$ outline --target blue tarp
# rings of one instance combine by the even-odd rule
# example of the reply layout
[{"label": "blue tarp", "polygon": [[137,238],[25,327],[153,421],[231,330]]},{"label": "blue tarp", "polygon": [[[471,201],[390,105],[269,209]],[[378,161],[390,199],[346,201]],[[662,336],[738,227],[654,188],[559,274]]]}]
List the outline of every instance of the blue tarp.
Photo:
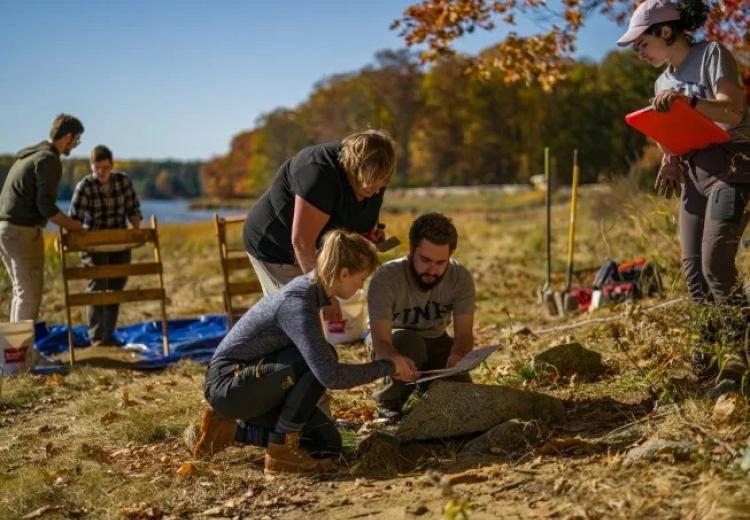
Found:
[{"label": "blue tarp", "polygon": [[[136,352],[141,358],[134,363],[134,368],[143,369],[159,369],[186,357],[203,364],[208,363],[216,347],[227,332],[226,315],[206,315],[199,318],[168,320],[170,355],[166,357],[163,354],[161,321],[150,321],[118,328],[115,333],[115,338]],[[67,327],[63,325],[53,325],[48,327],[44,322],[35,324],[35,341],[36,349],[46,356],[68,351]],[[74,344],[78,349],[91,345],[88,329],[84,324],[73,328]],[[45,372],[54,371],[54,365],[36,367],[35,372]]]}]

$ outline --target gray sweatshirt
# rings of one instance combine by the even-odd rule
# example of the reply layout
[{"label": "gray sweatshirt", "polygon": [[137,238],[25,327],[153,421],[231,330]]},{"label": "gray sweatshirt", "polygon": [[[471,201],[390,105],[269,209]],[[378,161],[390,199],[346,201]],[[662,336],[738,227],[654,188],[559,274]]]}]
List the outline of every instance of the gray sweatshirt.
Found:
[{"label": "gray sweatshirt", "polygon": [[58,151],[50,142],[44,141],[18,152],[16,161],[11,167],[0,193],[0,220],[8,221],[13,224],[24,226],[45,226],[48,219],[61,211],[56,205],[58,187],[62,174],[62,164],[60,160]]},{"label": "gray sweatshirt", "polygon": [[315,377],[325,387],[335,389],[345,389],[368,383],[394,373],[393,361],[379,360],[357,365],[339,364],[334,348],[325,340],[319,314],[320,309],[330,304],[330,300],[312,274],[298,276],[277,293],[263,298],[246,312],[222,340],[212,357],[212,361],[227,360],[247,363],[256,361],[268,354],[293,346],[298,349]]}]

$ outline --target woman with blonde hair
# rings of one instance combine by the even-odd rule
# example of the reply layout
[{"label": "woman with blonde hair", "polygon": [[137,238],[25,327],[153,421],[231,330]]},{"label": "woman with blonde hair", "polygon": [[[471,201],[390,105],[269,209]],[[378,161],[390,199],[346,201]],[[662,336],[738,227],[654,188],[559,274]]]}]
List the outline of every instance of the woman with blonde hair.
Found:
[{"label": "woman with blonde hair", "polygon": [[[376,244],[384,238],[384,233],[377,224],[385,190],[394,172],[396,164],[394,143],[390,136],[382,130],[366,130],[349,134],[342,141],[319,144],[304,148],[281,165],[269,188],[258,200],[248,212],[243,234],[244,246],[266,296],[279,291],[285,284],[301,274],[311,272],[315,267],[315,254],[323,235],[331,229],[344,229],[366,235]],[[333,299],[330,306],[323,309],[324,320],[341,320],[341,311],[337,300]]]},{"label": "woman with blonde hair", "polygon": [[357,365],[339,364],[334,348],[326,342],[319,317],[320,309],[328,305],[333,297],[348,298],[363,286],[364,280],[377,268],[378,260],[373,244],[359,234],[336,230],[326,234],[316,261],[316,269],[291,281],[281,291],[263,298],[246,313],[229,332],[217,348],[207,370],[204,395],[209,404],[203,415],[199,438],[194,448],[194,456],[210,455],[235,442],[266,446],[265,472],[318,473],[333,470],[334,464],[329,456],[341,451],[341,437],[334,424],[316,405],[326,388],[343,389],[365,384],[388,375],[407,382],[417,375],[407,367],[397,368],[391,360],[379,360]]}]

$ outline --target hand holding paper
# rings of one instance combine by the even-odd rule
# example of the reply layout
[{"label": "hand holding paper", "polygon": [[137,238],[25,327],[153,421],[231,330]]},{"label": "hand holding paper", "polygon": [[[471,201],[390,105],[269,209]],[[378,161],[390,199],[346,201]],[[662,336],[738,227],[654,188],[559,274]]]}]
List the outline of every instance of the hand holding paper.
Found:
[{"label": "hand holding paper", "polygon": [[426,371],[422,371],[419,373],[421,377],[414,382],[418,383],[451,376],[470,371],[486,359],[493,353],[500,348],[501,344],[474,350],[465,356],[452,367],[450,368]]}]

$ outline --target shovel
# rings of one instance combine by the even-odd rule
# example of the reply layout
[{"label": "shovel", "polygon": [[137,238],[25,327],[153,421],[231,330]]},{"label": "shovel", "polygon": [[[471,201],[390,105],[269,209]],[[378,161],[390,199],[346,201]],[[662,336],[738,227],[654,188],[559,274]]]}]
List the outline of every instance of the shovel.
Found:
[{"label": "shovel", "polygon": [[544,172],[546,188],[545,204],[546,206],[546,277],[545,282],[542,288],[538,290],[538,297],[539,303],[545,307],[550,315],[557,315],[558,313],[555,301],[555,297],[554,293],[551,289],[551,180],[549,154],[549,147],[545,147],[544,152]]},{"label": "shovel", "polygon": [[554,296],[555,304],[559,316],[564,316],[570,312],[575,311],[578,307],[578,302],[576,297],[570,293],[573,270],[576,219],[577,215],[577,192],[580,174],[580,169],[578,163],[578,152],[576,148],[574,151],[574,158],[571,197],[569,230],[568,239],[568,250],[566,276],[566,283],[564,291],[560,292],[556,292]]}]

